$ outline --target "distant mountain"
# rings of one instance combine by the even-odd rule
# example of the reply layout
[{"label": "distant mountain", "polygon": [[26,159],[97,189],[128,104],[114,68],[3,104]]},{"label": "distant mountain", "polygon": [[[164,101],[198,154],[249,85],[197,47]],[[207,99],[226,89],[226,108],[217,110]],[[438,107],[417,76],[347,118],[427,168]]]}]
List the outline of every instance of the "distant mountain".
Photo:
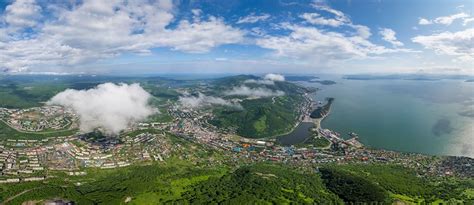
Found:
[{"label": "distant mountain", "polygon": [[309,81],[317,79],[319,79],[319,77],[313,76],[285,76],[285,79],[288,81]]},{"label": "distant mountain", "polygon": [[353,80],[405,80],[426,81],[432,81],[448,79],[453,80],[463,80],[467,79],[472,78],[472,76],[464,75],[451,75],[429,74],[401,74],[381,75],[359,74],[355,75],[347,75],[343,77],[344,79]]}]

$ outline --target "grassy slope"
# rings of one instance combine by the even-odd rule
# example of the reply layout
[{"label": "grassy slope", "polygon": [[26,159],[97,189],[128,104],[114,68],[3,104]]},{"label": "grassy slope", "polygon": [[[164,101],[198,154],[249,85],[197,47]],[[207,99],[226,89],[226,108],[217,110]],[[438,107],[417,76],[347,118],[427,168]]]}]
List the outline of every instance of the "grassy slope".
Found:
[{"label": "grassy slope", "polygon": [[36,83],[23,83],[21,84],[15,83],[6,84],[0,85],[0,107],[15,108],[24,108],[37,106],[41,106],[43,102],[47,101],[53,96],[66,88],[64,84],[58,84],[46,83],[42,84]]}]

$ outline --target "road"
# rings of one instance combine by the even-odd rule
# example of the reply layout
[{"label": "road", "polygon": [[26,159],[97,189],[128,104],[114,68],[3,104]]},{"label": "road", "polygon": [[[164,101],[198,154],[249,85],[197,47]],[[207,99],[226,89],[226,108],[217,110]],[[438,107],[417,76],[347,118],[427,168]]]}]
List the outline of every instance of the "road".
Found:
[{"label": "road", "polygon": [[18,197],[26,193],[39,188],[38,186],[37,188],[33,188],[31,189],[25,190],[13,196],[8,198],[4,201],[0,203],[0,205],[5,205],[9,202],[16,198],[17,197]]}]

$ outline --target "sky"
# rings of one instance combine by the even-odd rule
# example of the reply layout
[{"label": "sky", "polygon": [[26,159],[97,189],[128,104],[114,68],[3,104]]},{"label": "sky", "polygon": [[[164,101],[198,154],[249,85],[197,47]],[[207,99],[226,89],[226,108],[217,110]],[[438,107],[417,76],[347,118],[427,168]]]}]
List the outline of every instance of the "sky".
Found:
[{"label": "sky", "polygon": [[67,74],[78,73],[113,74],[182,73],[204,74],[209,73],[334,73],[339,74],[372,73],[463,74],[474,75],[474,0],[385,0],[331,1],[313,0],[301,1],[279,0],[192,0],[188,1],[150,0],[0,0],[0,72],[7,73]]}]

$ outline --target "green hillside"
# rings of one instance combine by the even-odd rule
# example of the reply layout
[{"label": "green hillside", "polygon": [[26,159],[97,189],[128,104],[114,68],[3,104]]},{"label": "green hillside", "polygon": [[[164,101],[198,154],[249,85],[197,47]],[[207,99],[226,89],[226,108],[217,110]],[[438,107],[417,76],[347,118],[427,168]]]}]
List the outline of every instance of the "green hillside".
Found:
[{"label": "green hillside", "polygon": [[60,198],[74,201],[79,204],[123,204],[125,200],[129,199],[131,204],[274,204],[337,204],[363,202],[379,202],[379,204],[391,204],[395,202],[400,202],[418,204],[469,204],[474,202],[473,179],[426,177],[420,178],[410,169],[386,164],[362,165],[331,165],[319,168],[319,172],[307,170],[303,171],[290,166],[276,163],[259,163],[238,168],[234,170],[230,167],[224,165],[203,167],[194,165],[188,161],[172,158],[164,163],[130,167],[111,170],[102,170],[92,169],[88,170],[89,174],[85,176],[69,176],[58,172],[56,176],[43,182],[30,182],[6,185],[0,185],[0,201],[5,200],[19,193],[25,192],[6,204],[20,204],[26,201],[35,200],[39,201],[49,199]]},{"label": "green hillside", "polygon": [[[298,110],[304,101],[303,94],[308,91],[304,88],[288,82],[275,82],[274,85],[250,84],[245,84],[245,86],[252,88],[261,88],[276,91],[282,91],[286,94],[282,96],[268,97],[253,99],[248,99],[242,96],[242,110],[231,109],[223,107],[219,107],[214,110],[215,118],[210,123],[218,127],[225,128],[234,128],[239,135],[250,138],[259,138],[276,136],[291,131],[297,121],[299,115]],[[258,80],[255,76],[240,75],[240,76],[222,78],[215,81],[213,85],[213,91],[219,93],[225,97],[224,92],[236,86],[243,85],[245,81],[249,79]]]},{"label": "green hillside", "polygon": [[319,204],[323,203],[342,204],[342,202],[337,196],[326,189],[322,181],[317,175],[301,173],[285,166],[281,166],[266,164],[257,164],[257,165],[240,168],[233,172],[218,178],[213,178],[194,186],[187,192],[183,194],[183,198],[177,202],[182,203],[188,202],[196,204],[292,204]]}]

